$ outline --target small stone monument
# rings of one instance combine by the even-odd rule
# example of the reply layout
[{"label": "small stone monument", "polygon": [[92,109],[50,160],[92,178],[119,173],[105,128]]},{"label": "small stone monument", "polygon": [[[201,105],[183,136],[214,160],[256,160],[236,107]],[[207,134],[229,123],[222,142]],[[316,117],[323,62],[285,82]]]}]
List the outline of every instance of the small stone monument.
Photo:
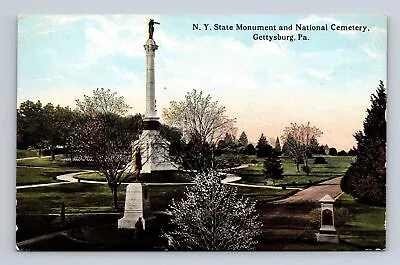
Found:
[{"label": "small stone monument", "polygon": [[338,243],[339,239],[334,225],[334,209],[333,205],[335,200],[329,195],[328,194],[319,200],[320,204],[321,202],[321,226],[318,233],[316,234],[318,243],[319,242]]},{"label": "small stone monument", "polygon": [[145,227],[145,219],[149,216],[150,212],[150,207],[148,189],[147,185],[142,183],[132,183],[127,186],[126,191],[125,207],[124,212],[124,217],[118,220],[118,229],[134,229],[138,221],[142,223],[143,229],[144,231]]}]

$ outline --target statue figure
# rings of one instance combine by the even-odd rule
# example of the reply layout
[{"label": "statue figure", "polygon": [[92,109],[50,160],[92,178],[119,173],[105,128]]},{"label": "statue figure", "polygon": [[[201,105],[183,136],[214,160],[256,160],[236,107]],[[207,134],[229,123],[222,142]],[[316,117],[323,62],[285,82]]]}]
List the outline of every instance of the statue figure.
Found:
[{"label": "statue figure", "polygon": [[153,39],[154,28],[154,24],[161,24],[158,22],[156,22],[152,19],[150,19],[148,26],[149,24],[149,39]]}]

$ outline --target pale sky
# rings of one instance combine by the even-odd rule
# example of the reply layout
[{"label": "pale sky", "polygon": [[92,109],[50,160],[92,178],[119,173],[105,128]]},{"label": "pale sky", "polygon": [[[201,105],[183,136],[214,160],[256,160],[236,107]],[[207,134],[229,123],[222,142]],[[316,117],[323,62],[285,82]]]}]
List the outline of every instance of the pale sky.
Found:
[{"label": "pale sky", "polygon": [[[84,94],[89,95],[98,87],[108,88],[124,97],[132,108],[131,113],[145,113],[145,51],[143,47],[147,39],[147,22],[150,17],[162,23],[155,28],[154,39],[159,46],[155,57],[157,110],[160,116],[163,108],[168,107],[170,100],[182,100],[185,94],[193,89],[202,90],[227,108],[228,114],[237,119],[238,136],[245,130],[251,142],[256,142],[261,134],[274,138],[281,135],[284,128],[292,122],[303,123],[310,122],[324,132],[318,142],[348,151],[355,143],[353,134],[362,128],[362,123],[366,116],[366,110],[370,105],[370,97],[382,79],[386,83],[387,20],[385,16],[345,15],[291,15],[223,16],[172,16],[151,14],[147,15],[122,15],[104,16],[94,15],[66,16],[24,15],[18,21],[18,61],[17,104],[29,100],[75,107],[75,99],[82,99]],[[216,23],[234,25],[242,23],[248,25],[286,25],[300,23],[306,25],[364,25],[369,28],[366,32],[346,31],[315,31],[301,32],[309,37],[309,41],[282,41],[252,40],[253,33],[272,35],[279,34],[284,35],[300,33],[295,31],[217,31],[193,30],[192,25],[205,23],[212,26]]]}]

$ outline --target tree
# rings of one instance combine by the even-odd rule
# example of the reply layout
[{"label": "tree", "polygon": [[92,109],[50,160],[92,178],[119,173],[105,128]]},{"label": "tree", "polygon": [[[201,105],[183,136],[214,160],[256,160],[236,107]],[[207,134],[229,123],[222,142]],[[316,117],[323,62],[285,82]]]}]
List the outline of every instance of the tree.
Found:
[{"label": "tree", "polygon": [[214,152],[216,144],[227,134],[236,135],[234,125],[235,120],[228,117],[224,106],[220,106],[217,101],[213,101],[210,95],[204,96],[203,92],[193,91],[187,93],[184,100],[180,101],[171,101],[169,108],[163,109],[163,117],[169,126],[174,126],[181,130],[183,137],[183,146],[182,153],[176,157],[176,160],[186,167],[200,171],[207,171],[214,167]]},{"label": "tree", "polygon": [[83,102],[78,99],[76,100],[76,104],[79,110],[84,113],[88,114],[88,115],[101,113],[105,114],[110,113],[120,115],[125,115],[130,107],[124,102],[124,97],[120,96],[118,97],[116,92],[111,92],[111,89],[98,88],[93,91],[93,95],[91,96],[84,95]]},{"label": "tree", "polygon": [[279,180],[283,179],[283,169],[281,165],[281,161],[274,157],[268,157],[264,162],[264,167],[263,171],[265,178],[269,178],[273,180],[273,181],[275,185],[275,180]]},{"label": "tree", "polygon": [[357,151],[356,148],[353,147],[353,148],[348,151],[348,156],[356,156],[357,155]]},{"label": "tree", "polygon": [[22,149],[27,149],[31,147],[39,148],[40,150],[44,147],[45,139],[45,133],[43,129],[47,123],[44,116],[42,103],[39,100],[35,103],[28,100],[21,103],[19,109],[17,109],[17,148]]},{"label": "tree", "polygon": [[257,153],[258,158],[259,157],[264,157],[271,156],[272,154],[272,146],[270,145],[269,144],[266,138],[262,133],[259,139],[256,147]]},{"label": "tree", "polygon": [[113,197],[113,205],[116,210],[118,207],[117,195],[119,186],[128,176],[126,173],[129,169],[132,158],[132,141],[138,138],[142,119],[141,115],[138,114],[134,116],[123,117],[110,113],[99,113],[96,115],[88,116],[85,122],[76,128],[74,135],[72,137],[72,144],[75,158],[81,160],[89,162],[93,167],[104,175],[111,190]]},{"label": "tree", "polygon": [[315,141],[322,135],[322,131],[316,127],[310,125],[310,121],[306,124],[303,124],[291,123],[291,126],[285,127],[283,137],[282,135],[282,140],[285,141],[286,147],[286,151],[287,155],[293,158],[297,166],[299,172],[299,164],[304,162],[304,166],[308,166],[308,157],[310,156],[314,140]]},{"label": "tree", "polygon": [[386,204],[386,90],[382,81],[380,83],[375,93],[371,95],[371,106],[367,111],[367,116],[363,124],[363,131],[357,131],[354,136],[357,142],[356,161],[349,167],[341,181],[341,187],[343,191],[350,194],[360,201],[367,203],[382,205]]},{"label": "tree", "polygon": [[337,154],[337,152],[336,148],[329,148],[329,155],[334,156],[338,155]]},{"label": "tree", "polygon": [[282,151],[279,139],[279,137],[277,137],[275,143],[275,151],[278,153],[276,154],[280,154]]},{"label": "tree", "polygon": [[239,147],[244,148],[248,145],[248,139],[246,133],[243,131],[240,136],[238,140],[238,143]]},{"label": "tree", "polygon": [[318,140],[314,137],[312,137],[310,141],[309,156],[312,157],[312,154],[318,154],[319,152],[319,145]]},{"label": "tree", "polygon": [[170,107],[163,110],[163,117],[168,124],[181,129],[186,140],[188,141],[195,138],[202,143],[216,144],[227,133],[234,134],[234,124],[235,120],[228,117],[224,106],[220,106],[217,101],[213,101],[210,95],[204,96],[203,92],[193,91],[187,93],[184,100],[178,102],[174,101],[170,102]]},{"label": "tree", "polygon": [[339,156],[347,156],[347,155],[346,151],[342,150],[336,154]]},{"label": "tree", "polygon": [[256,246],[257,242],[255,237],[260,234],[261,224],[255,206],[255,202],[247,198],[238,197],[234,187],[221,183],[220,178],[216,172],[209,172],[209,173],[196,175],[194,180],[195,185],[187,187],[183,198],[177,202],[174,199],[167,212],[172,216],[171,223],[174,229],[164,234],[174,248],[181,250],[251,250]]},{"label": "tree", "polygon": [[245,149],[244,152],[245,154],[250,155],[254,155],[256,154],[256,150],[253,144],[248,144]]}]

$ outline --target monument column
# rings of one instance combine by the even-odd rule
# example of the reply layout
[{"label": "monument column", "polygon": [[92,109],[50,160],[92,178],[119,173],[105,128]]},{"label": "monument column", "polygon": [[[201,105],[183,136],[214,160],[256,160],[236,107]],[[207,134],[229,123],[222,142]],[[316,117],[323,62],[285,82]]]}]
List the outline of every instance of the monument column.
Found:
[{"label": "monument column", "polygon": [[153,39],[148,39],[144,47],[146,51],[146,107],[145,118],[148,120],[158,120],[155,108],[156,107],[155,98],[155,77],[154,64],[155,52],[158,48],[158,47]]}]

